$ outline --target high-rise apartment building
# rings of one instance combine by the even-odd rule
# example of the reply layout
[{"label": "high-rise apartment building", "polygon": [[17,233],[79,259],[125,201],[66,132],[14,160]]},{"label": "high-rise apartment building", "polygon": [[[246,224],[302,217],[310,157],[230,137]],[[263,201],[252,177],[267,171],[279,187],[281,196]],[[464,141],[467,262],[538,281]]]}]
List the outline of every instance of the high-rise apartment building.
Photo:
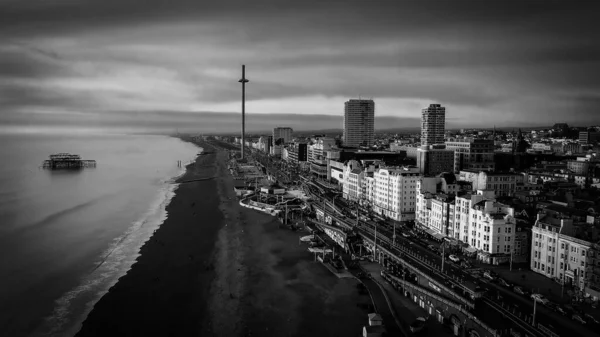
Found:
[{"label": "high-rise apartment building", "polygon": [[273,146],[278,145],[282,145],[286,143],[289,143],[292,139],[293,129],[289,127],[275,127],[273,130]]},{"label": "high-rise apartment building", "polygon": [[345,108],[343,122],[343,142],[344,146],[353,147],[364,146],[369,147],[373,145],[374,141],[374,117],[375,105],[374,100],[354,99],[345,102]]},{"label": "high-rise apartment building", "polygon": [[421,145],[431,145],[442,144],[444,143],[445,123],[445,107],[443,107],[439,104],[430,104],[429,107],[422,110],[421,125]]}]

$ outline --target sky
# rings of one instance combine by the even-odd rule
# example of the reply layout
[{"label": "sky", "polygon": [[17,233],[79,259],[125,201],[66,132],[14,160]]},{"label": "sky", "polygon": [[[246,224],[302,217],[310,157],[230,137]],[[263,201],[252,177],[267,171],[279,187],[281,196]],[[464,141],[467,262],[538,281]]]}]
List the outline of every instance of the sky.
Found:
[{"label": "sky", "polygon": [[421,109],[434,102],[447,107],[447,127],[544,126],[560,122],[582,126],[600,123],[600,33],[596,17],[600,7],[590,0],[556,1],[507,0],[463,1],[440,0],[404,1],[344,1],[222,0],[209,2],[193,0],[0,0],[0,131],[20,130],[118,128],[125,130],[176,131],[237,131],[241,107],[241,65],[246,64],[248,131],[261,131],[276,125],[291,126],[299,130],[341,128],[344,102],[351,98],[374,98],[376,105],[376,129],[418,127]]}]

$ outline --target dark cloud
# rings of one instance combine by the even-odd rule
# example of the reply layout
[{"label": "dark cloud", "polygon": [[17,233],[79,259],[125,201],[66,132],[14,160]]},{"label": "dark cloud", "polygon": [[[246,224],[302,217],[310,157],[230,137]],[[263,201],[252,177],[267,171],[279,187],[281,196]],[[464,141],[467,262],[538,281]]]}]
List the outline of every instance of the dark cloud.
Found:
[{"label": "dark cloud", "polygon": [[[23,1],[17,0],[0,1],[0,39],[6,42],[0,49],[0,102],[5,110],[24,111],[26,107],[85,112],[102,108],[120,110],[120,105],[149,107],[155,102],[161,106],[176,105],[173,109],[239,101],[240,94],[237,80],[240,63],[247,64],[251,81],[248,92],[249,101],[280,101],[282,113],[288,103],[303,97],[346,98],[361,94],[378,98],[430,100],[457,107],[454,111],[465,123],[484,123],[472,118],[477,110],[483,119],[498,119],[501,112],[511,113],[526,121],[539,121],[536,115],[571,110],[578,112],[568,116],[579,121],[592,120],[594,96],[589,94],[600,90],[600,80],[594,75],[600,71],[600,31],[596,27],[596,4],[591,1],[391,1],[303,1],[289,2],[257,0],[253,1],[133,0]],[[168,123],[162,114],[151,112],[142,120],[130,119],[123,123]],[[118,118],[104,113],[85,121],[91,123]],[[52,114],[25,116],[51,124]],[[287,114],[279,123],[294,123]],[[316,105],[314,112],[326,112]],[[222,123],[214,115],[211,122]],[[179,113],[177,120],[187,120]],[[383,114],[396,114],[392,109]]]},{"label": "dark cloud", "polygon": [[41,49],[31,46],[19,44],[5,44],[0,47],[0,78],[6,79],[9,78],[32,78],[45,77],[58,74],[62,71],[66,70],[60,63],[60,58],[55,52]]},{"label": "dark cloud", "polygon": [[[182,132],[231,133],[238,132],[241,119],[241,113],[221,112],[217,113],[211,112],[154,111],[137,112],[133,111],[117,111],[101,112],[97,111],[85,113],[60,113],[56,114],[44,113],[21,113],[9,118],[5,115],[0,115],[0,123],[6,125],[27,125],[36,126],[85,128],[91,126],[101,128],[127,128],[139,131],[153,130],[168,133],[178,130]],[[303,131],[333,129],[341,129],[342,119],[338,116],[314,114],[309,115],[289,114],[247,114],[247,132],[269,132],[274,127],[284,124],[293,128],[297,131]],[[376,119],[376,129],[405,128],[415,128],[419,126],[419,118],[401,118],[388,116]],[[30,123],[34,114],[36,123]]]}]

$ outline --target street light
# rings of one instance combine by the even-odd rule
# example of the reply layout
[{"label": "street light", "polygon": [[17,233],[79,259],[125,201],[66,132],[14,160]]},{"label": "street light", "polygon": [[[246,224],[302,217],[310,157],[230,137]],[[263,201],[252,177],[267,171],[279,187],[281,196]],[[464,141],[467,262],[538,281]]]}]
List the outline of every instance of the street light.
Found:
[{"label": "street light", "polygon": [[536,321],[536,317],[537,301],[535,297],[533,299],[534,303],[533,312],[532,325],[535,327],[536,326],[535,321]]}]

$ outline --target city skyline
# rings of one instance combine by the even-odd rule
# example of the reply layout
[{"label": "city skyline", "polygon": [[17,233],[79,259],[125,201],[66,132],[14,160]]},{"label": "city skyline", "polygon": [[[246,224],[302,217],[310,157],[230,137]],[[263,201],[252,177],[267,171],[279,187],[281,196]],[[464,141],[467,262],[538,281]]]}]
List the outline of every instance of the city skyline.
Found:
[{"label": "city skyline", "polygon": [[[248,89],[247,115],[249,124],[260,114],[280,118],[273,123],[287,125],[286,119],[299,115],[304,129],[318,129],[328,117],[342,114],[340,103],[351,97],[373,97],[378,103],[378,117],[417,118],[421,107],[438,101],[454,113],[449,127],[542,126],[562,122],[577,125],[600,124],[600,115],[595,112],[600,82],[594,74],[600,69],[598,38],[594,25],[592,3],[567,3],[555,1],[527,1],[518,3],[458,1],[453,2],[427,1],[418,4],[386,1],[374,5],[347,0],[342,7],[334,2],[304,2],[278,6],[267,0],[251,4],[235,1],[199,5],[188,1],[174,1],[167,7],[150,0],[142,7],[132,1],[121,1],[118,6],[90,0],[70,3],[34,5],[23,2],[0,3],[0,35],[5,43],[0,48],[0,100],[2,129],[59,127],[64,128],[111,128],[124,125],[127,129],[169,131],[183,124],[191,128],[219,121],[221,116],[239,113],[239,65],[246,64],[254,81]],[[226,124],[217,131],[228,132],[238,125]],[[369,22],[368,27],[354,25],[357,19]],[[190,124],[190,114],[198,120]]]}]

